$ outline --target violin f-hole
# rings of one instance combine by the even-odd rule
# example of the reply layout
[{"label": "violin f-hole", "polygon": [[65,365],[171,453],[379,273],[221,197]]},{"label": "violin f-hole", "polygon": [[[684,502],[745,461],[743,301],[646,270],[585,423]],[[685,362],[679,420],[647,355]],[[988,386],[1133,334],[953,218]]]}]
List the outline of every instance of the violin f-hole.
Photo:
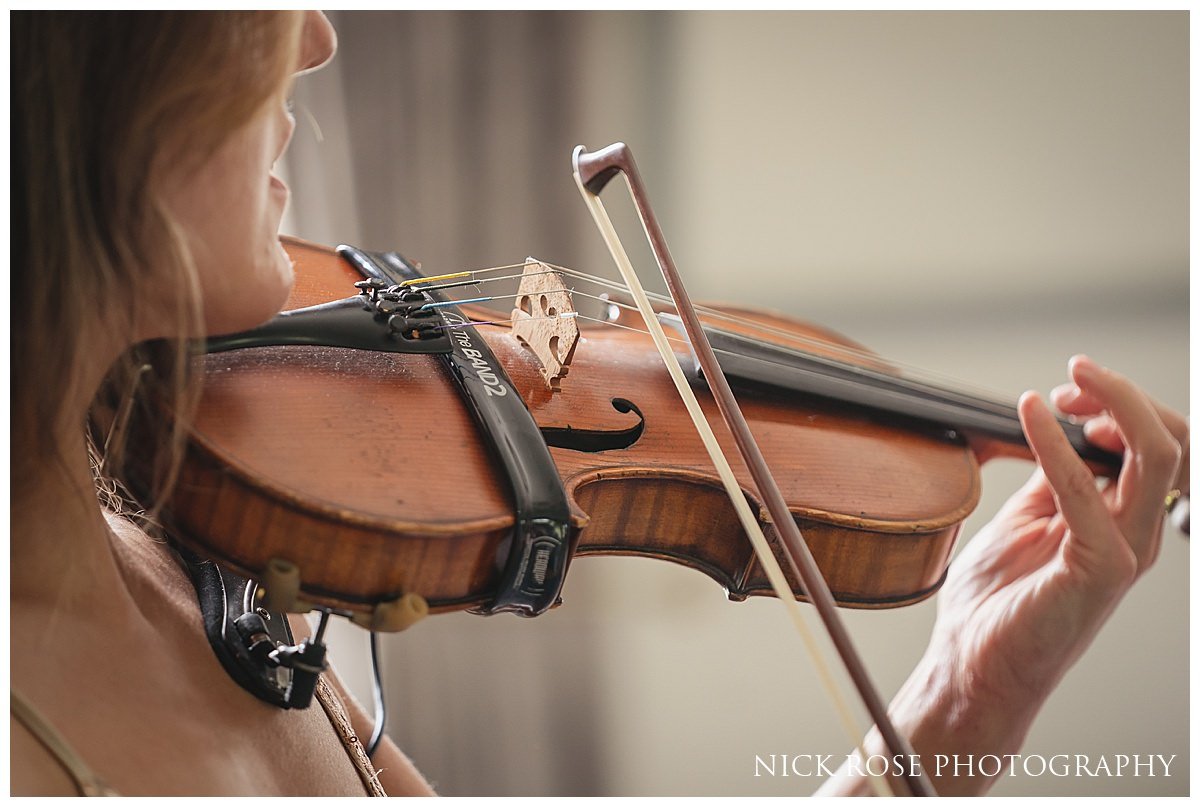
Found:
[{"label": "violin f-hole", "polygon": [[645,429],[645,417],[636,404],[624,398],[612,398],[611,403],[615,410],[624,414],[631,412],[637,416],[637,423],[629,428],[618,430],[584,429],[574,429],[570,427],[541,427],[540,430],[547,446],[591,453],[630,448],[639,440]]}]

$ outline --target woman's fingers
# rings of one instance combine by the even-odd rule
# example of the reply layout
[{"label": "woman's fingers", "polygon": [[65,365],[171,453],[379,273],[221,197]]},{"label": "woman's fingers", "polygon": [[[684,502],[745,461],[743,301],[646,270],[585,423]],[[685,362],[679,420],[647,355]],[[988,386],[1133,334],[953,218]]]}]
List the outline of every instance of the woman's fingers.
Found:
[{"label": "woman's fingers", "polygon": [[[1057,409],[1065,414],[1089,419],[1084,424],[1084,431],[1091,443],[1107,450],[1118,452],[1123,451],[1124,445],[1120,432],[1112,421],[1103,417],[1107,405],[1102,399],[1074,383],[1067,383],[1054,388],[1049,396]],[[1190,490],[1190,427],[1186,416],[1160,403],[1142,391],[1142,396],[1148,401],[1164,426],[1181,447],[1181,457],[1175,487],[1186,495]],[[1099,369],[1095,362],[1082,355],[1072,358],[1072,367],[1078,364]]]},{"label": "woman's fingers", "polygon": [[[1101,367],[1085,356],[1076,356],[1071,360],[1070,367],[1073,378],[1085,394],[1102,402],[1124,439],[1127,448],[1141,459],[1150,479],[1167,483],[1173,481],[1180,460],[1181,446],[1175,435],[1166,426],[1159,408],[1130,380],[1111,370]],[[1186,434],[1186,423],[1176,414],[1166,410],[1170,416]]]},{"label": "woman's fingers", "polygon": [[1051,390],[1050,399],[1058,410],[1066,414],[1078,416],[1091,416],[1100,414],[1104,408],[1103,402],[1081,390],[1075,383],[1067,383],[1058,386]]},{"label": "woman's fingers", "polygon": [[1083,431],[1088,442],[1098,447],[1116,454],[1123,454],[1126,446],[1124,440],[1116,423],[1111,416],[1104,414],[1088,420],[1083,424]]},{"label": "woman's fingers", "polygon": [[1003,506],[1000,512],[1009,515],[1017,515],[1029,518],[1037,518],[1053,516],[1058,511],[1054,493],[1046,478],[1044,471],[1039,466],[1021,488],[1016,491]]},{"label": "woman's fingers", "polygon": [[1027,440],[1054,493],[1059,509],[1072,534],[1074,561],[1091,580],[1116,585],[1126,585],[1136,571],[1136,560],[1120,533],[1096,485],[1095,478],[1073,448],[1050,410],[1036,393],[1027,392],[1020,398],[1018,409]]},{"label": "woman's fingers", "polygon": [[1137,386],[1119,374],[1100,367],[1086,357],[1078,356],[1071,360],[1071,373],[1077,385],[1089,395],[1103,401],[1126,447],[1126,461],[1118,479],[1116,519],[1138,557],[1140,567],[1145,568],[1154,560],[1161,537],[1160,527],[1167,492],[1176,485],[1181,453],[1180,443],[1166,427],[1156,408]]},{"label": "woman's fingers", "polygon": [[1174,487],[1179,489],[1185,495],[1190,494],[1190,426],[1186,417],[1178,412],[1157,402],[1151,397],[1147,396],[1165,427],[1172,435],[1180,447],[1180,461]]}]

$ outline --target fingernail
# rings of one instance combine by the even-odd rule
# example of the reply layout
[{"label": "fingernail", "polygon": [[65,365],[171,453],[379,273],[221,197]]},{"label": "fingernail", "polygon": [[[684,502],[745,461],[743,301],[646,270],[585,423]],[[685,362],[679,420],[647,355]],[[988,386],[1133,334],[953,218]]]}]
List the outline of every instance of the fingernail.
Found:
[{"label": "fingernail", "polygon": [[1086,379],[1094,379],[1099,368],[1087,355],[1079,354],[1072,358],[1070,365],[1071,370],[1073,374],[1077,374]]},{"label": "fingernail", "polygon": [[1046,405],[1037,391],[1033,390],[1027,390],[1019,397],[1019,404],[1025,404],[1027,400],[1030,406],[1031,405],[1041,409],[1047,409]]},{"label": "fingernail", "polygon": [[1057,386],[1051,390],[1051,397],[1074,397],[1080,393],[1079,387],[1072,383],[1065,383]]}]

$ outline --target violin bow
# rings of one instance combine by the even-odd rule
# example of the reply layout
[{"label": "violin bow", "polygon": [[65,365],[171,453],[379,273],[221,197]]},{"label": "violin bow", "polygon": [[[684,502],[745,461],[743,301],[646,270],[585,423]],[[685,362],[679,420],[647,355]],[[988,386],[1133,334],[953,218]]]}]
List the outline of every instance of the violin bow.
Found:
[{"label": "violin bow", "polygon": [[[784,575],[704,415],[598,195],[617,174],[623,175],[650,245],[708,386],[760,493],[781,540],[783,554],[795,578],[802,583],[865,706],[879,730],[892,760],[914,761],[916,755],[907,739],[897,732],[837,612],[835,601],[760,451],[712,349],[675,266],[629,148],[623,143],[616,143],[593,153],[578,145],[573,154],[574,177],[585,202],[640,311],[648,329],[697,428],[741,522],[779,599],[785,603],[814,661],[819,676],[827,688],[850,739],[865,759],[860,732],[817,648]],[[935,796],[935,791],[918,766],[900,764],[901,776],[912,795]],[[871,783],[881,795],[888,795],[878,776],[871,775]]]}]

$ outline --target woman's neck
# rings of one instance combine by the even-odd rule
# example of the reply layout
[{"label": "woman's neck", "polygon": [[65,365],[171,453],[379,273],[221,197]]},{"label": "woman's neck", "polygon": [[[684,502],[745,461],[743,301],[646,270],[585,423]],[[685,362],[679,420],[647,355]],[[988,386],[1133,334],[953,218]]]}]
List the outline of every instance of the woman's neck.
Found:
[{"label": "woman's neck", "polygon": [[14,641],[18,621],[26,614],[44,619],[37,640],[56,641],[54,627],[60,620],[102,622],[112,619],[128,620],[132,612],[140,612],[132,596],[130,583],[107,515],[97,499],[83,429],[76,434],[64,435],[57,443],[51,460],[13,485],[11,560],[11,601],[14,617]]}]

